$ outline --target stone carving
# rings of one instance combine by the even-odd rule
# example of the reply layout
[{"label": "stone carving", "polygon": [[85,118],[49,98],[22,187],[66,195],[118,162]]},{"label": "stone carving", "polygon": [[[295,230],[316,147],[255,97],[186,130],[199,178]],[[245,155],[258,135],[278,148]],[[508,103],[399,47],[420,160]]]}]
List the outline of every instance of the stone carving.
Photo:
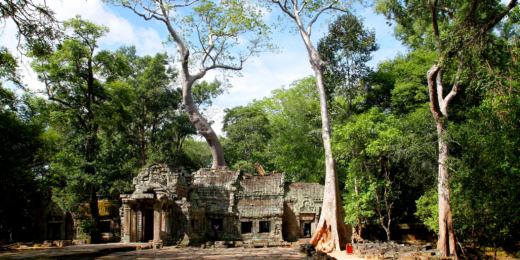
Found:
[{"label": "stone carving", "polygon": [[300,208],[300,212],[303,213],[303,212],[308,213],[314,213],[315,211],[314,212],[315,206],[314,208],[314,203],[312,202],[308,199],[304,200],[303,200],[301,204],[302,204]]}]

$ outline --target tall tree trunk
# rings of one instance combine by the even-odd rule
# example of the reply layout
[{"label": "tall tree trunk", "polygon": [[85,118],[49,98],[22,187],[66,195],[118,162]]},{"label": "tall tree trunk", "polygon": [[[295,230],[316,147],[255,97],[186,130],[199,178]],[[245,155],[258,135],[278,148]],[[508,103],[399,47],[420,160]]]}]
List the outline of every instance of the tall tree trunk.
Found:
[{"label": "tall tree trunk", "polygon": [[197,107],[194,103],[191,90],[194,83],[196,79],[189,75],[187,60],[186,61],[185,67],[183,63],[183,91],[182,95],[183,99],[183,104],[185,108],[190,120],[194,125],[197,130],[201,133],[206,140],[210,148],[213,160],[212,167],[214,169],[229,169],[225,161],[221,144],[216,134],[209,123],[207,121],[200,113]]},{"label": "tall tree trunk", "polygon": [[326,96],[323,79],[323,73],[325,62],[320,58],[319,54],[310,41],[310,37],[304,30],[300,29],[301,35],[308,50],[310,62],[315,73],[316,83],[319,93],[322,124],[322,135],[325,153],[326,176],[322,211],[320,217],[316,230],[310,242],[316,246],[316,250],[325,252],[340,251],[345,248],[347,243],[351,241],[352,227],[348,229],[344,221],[345,217],[345,213],[340,195],[338,182],[335,170],[335,166],[330,141],[331,137]]},{"label": "tall tree trunk", "polygon": [[[97,187],[91,183],[87,183],[87,191],[89,194],[89,203],[91,218],[93,222],[93,228],[90,234],[92,244],[101,243],[101,234],[99,230],[100,223],[99,214],[98,200],[97,193]],[[85,173],[89,175],[96,175],[96,170],[93,164],[95,159],[97,136],[98,125],[94,123],[93,129],[91,135],[87,139],[87,146],[85,152],[86,162]]]},{"label": "tall tree trunk", "polygon": [[93,222],[93,229],[90,234],[91,239],[91,243],[94,244],[101,243],[101,234],[99,229],[100,225],[99,210],[98,204],[97,189],[94,184],[90,184],[88,185],[89,195],[89,204],[91,213],[91,217]]},{"label": "tall tree trunk", "polygon": [[210,125],[200,113],[197,107],[194,103],[192,95],[192,87],[195,81],[202,78],[206,73],[208,69],[202,68],[200,72],[195,75],[191,75],[189,69],[189,62],[190,54],[183,41],[169,22],[169,13],[168,8],[161,4],[160,9],[165,19],[159,19],[164,22],[170,34],[177,45],[177,50],[182,58],[181,65],[182,70],[181,74],[183,81],[183,94],[182,92],[183,103],[190,120],[194,125],[197,130],[201,133],[206,140],[210,148],[213,160],[212,167],[214,169],[229,169],[225,161],[221,144],[216,134]]},{"label": "tall tree trunk", "polygon": [[439,167],[438,180],[439,218],[439,233],[437,249],[441,251],[444,256],[454,255],[457,259],[455,239],[453,228],[452,213],[450,202],[449,175],[447,164],[449,155],[449,145],[445,135],[446,135],[448,123],[448,112],[447,110],[449,102],[457,93],[461,70],[463,65],[461,56],[459,58],[459,65],[457,75],[452,89],[448,95],[444,99],[442,82],[443,78],[443,73],[442,69],[438,64],[434,64],[427,74],[427,78],[428,82],[430,99],[430,107],[437,126],[439,153],[438,163]]},{"label": "tall tree trunk", "polygon": [[[361,240],[362,238],[362,226],[361,215],[360,213],[357,217],[358,221],[358,235]],[[354,178],[355,184],[354,190],[357,197],[359,196],[359,190],[357,182],[357,177]],[[357,199],[359,199],[358,197]]]},{"label": "tall tree trunk", "polygon": [[437,122],[437,129],[439,137],[438,143],[439,147],[439,159],[438,161],[439,165],[438,188],[439,210],[439,237],[437,247],[440,250],[446,255],[456,255],[456,249],[455,238],[453,229],[452,214],[450,202],[449,175],[447,164],[449,155],[448,150],[449,146],[447,140],[443,137],[446,133],[446,127],[447,123]]}]

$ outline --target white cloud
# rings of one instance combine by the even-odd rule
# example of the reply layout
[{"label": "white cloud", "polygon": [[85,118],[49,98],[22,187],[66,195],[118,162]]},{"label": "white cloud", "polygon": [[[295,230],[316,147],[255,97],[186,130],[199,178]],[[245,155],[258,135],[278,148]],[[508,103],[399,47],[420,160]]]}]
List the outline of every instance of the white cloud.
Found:
[{"label": "white cloud", "polygon": [[139,55],[152,55],[163,50],[162,40],[155,28],[135,26],[132,22],[141,22],[142,18],[135,16],[136,21],[130,21],[116,14],[106,5],[100,0],[74,1],[50,0],[46,2],[56,13],[56,17],[61,21],[72,18],[79,14],[83,18],[91,21],[95,23],[109,27],[110,31],[106,36],[99,40],[102,48],[115,49],[122,45],[135,45]]}]

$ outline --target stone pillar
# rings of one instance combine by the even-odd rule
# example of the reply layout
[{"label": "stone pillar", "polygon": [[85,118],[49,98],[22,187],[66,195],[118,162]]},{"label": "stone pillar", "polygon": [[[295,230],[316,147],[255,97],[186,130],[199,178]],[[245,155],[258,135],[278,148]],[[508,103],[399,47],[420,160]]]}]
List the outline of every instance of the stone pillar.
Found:
[{"label": "stone pillar", "polygon": [[154,204],[154,226],[153,241],[154,247],[160,247],[162,246],[161,235],[161,231],[162,209],[162,205],[161,201],[156,201]]},{"label": "stone pillar", "polygon": [[137,206],[137,240],[138,242],[142,242],[143,234],[143,232],[142,209],[141,203],[138,203]]},{"label": "stone pillar", "polygon": [[302,227],[301,226],[301,222],[300,215],[301,214],[297,213],[294,215],[296,216],[296,220],[298,232],[298,238],[301,238],[303,235]]},{"label": "stone pillar", "polygon": [[132,207],[131,214],[132,218],[131,223],[131,242],[136,242],[138,238],[137,235],[137,214],[136,205],[133,205]]},{"label": "stone pillar", "polygon": [[172,207],[168,207],[166,211],[167,216],[166,223],[166,240],[171,241],[172,236],[171,231],[171,219],[174,217],[171,214],[172,209],[170,208]]},{"label": "stone pillar", "polygon": [[123,242],[125,243],[129,243],[130,241],[130,222],[131,218],[130,216],[131,210],[130,205],[129,205],[125,202],[123,202],[124,218],[123,228],[124,230],[124,235]]},{"label": "stone pillar", "polygon": [[161,232],[161,238],[164,244],[165,241],[166,243],[166,235],[168,219],[168,203],[164,203],[164,207],[163,205],[162,209]]}]

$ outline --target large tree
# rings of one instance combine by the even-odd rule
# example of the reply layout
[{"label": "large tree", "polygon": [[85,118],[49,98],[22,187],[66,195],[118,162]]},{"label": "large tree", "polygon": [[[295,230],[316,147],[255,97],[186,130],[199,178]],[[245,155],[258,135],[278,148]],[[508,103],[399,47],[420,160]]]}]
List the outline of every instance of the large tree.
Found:
[{"label": "large tree", "polygon": [[[98,41],[109,29],[105,27],[96,25],[79,17],[64,22],[64,28],[69,31],[69,37],[62,41],[52,53],[42,56],[37,56],[31,65],[38,74],[38,78],[47,86],[44,91],[52,105],[51,119],[59,125],[59,130],[65,137],[65,142],[69,149],[63,149],[62,154],[69,159],[70,164],[61,164],[62,167],[76,170],[67,172],[70,177],[65,187],[70,191],[62,193],[68,196],[75,192],[81,202],[88,200],[91,216],[94,221],[94,227],[91,237],[93,243],[100,242],[100,234],[97,228],[99,223],[98,192],[103,185],[97,159],[102,143],[100,133],[102,126],[113,124],[112,118],[116,115],[122,116],[125,101],[128,101],[128,86],[118,80],[117,74],[125,69],[123,61],[117,63],[118,57],[107,51],[98,51]],[[114,68],[113,63],[120,64]]]},{"label": "large tree", "polygon": [[316,85],[319,93],[322,127],[322,135],[325,154],[325,166],[326,170],[324,199],[321,217],[315,232],[311,240],[312,244],[316,245],[317,250],[326,252],[330,252],[334,250],[339,251],[351,240],[350,236],[351,232],[344,223],[345,213],[342,203],[331,145],[331,134],[327,104],[327,97],[324,82],[324,76],[325,62],[311,41],[311,31],[314,24],[322,14],[329,12],[346,12],[348,7],[353,3],[350,1],[338,1],[334,0],[320,1],[305,0],[300,2],[297,0],[268,0],[275,6],[281,10],[282,16],[295,25],[303,41],[308,53],[310,63],[315,73],[316,81]]},{"label": "large tree", "polygon": [[[449,103],[453,101],[460,89],[462,80],[469,60],[479,56],[484,44],[487,40],[487,35],[517,4],[517,0],[511,0],[506,6],[497,1],[481,1],[477,0],[455,1],[417,1],[379,0],[375,9],[397,24],[396,35],[412,48],[422,48],[437,51],[437,60],[427,72],[427,83],[429,91],[430,107],[437,126],[439,156],[438,161],[439,237],[437,247],[445,256],[456,255],[456,246],[450,200],[449,177],[449,143],[446,137],[448,126]],[[444,79],[445,74],[449,76],[449,80]],[[444,87],[451,84],[449,89]]]},{"label": "large tree", "polygon": [[240,168],[250,172],[255,172],[254,163],[259,162],[265,166],[269,154],[268,150],[269,146],[269,140],[271,137],[271,127],[266,114],[260,107],[254,106],[250,106],[244,107],[241,106],[225,110],[226,114],[223,121],[223,130],[226,134],[227,141],[224,145],[224,149],[227,155],[231,155],[232,158],[227,157],[233,164],[235,168]]},{"label": "large tree", "polygon": [[356,112],[360,107],[360,102],[355,98],[365,91],[365,79],[372,70],[367,64],[372,58],[372,53],[378,50],[379,46],[375,40],[375,31],[365,27],[363,19],[358,17],[351,13],[339,15],[333,23],[329,24],[328,31],[325,37],[321,38],[318,44],[318,50],[322,58],[327,61],[325,65],[324,76],[325,85],[328,96],[331,100],[329,106],[339,116],[335,116],[334,120],[348,118],[351,114]]},{"label": "large tree", "polygon": [[132,10],[138,15],[147,20],[154,19],[164,24],[169,31],[169,40],[175,44],[180,57],[181,76],[183,87],[183,104],[190,119],[196,128],[205,138],[210,148],[213,158],[212,168],[219,169],[227,169],[228,167],[225,161],[221,144],[215,132],[209,123],[201,114],[193,99],[192,90],[193,84],[204,77],[209,71],[218,69],[223,70],[239,71],[246,60],[253,55],[272,48],[269,42],[269,28],[264,24],[261,10],[252,2],[245,2],[233,0],[215,1],[204,0],[184,1],[179,2],[172,0],[134,0],[130,1],[115,1]]},{"label": "large tree", "polygon": [[129,125],[130,137],[138,148],[140,156],[141,166],[146,165],[148,157],[147,152],[149,148],[154,146],[155,142],[164,122],[172,122],[177,120],[176,110],[180,107],[180,90],[171,88],[172,83],[177,75],[176,71],[170,66],[167,54],[158,53],[154,57],[150,56],[139,57],[136,54],[135,46],[129,47],[122,47],[116,52],[129,62],[128,68],[125,72],[126,82],[133,88],[133,92],[131,114],[133,124]]}]

